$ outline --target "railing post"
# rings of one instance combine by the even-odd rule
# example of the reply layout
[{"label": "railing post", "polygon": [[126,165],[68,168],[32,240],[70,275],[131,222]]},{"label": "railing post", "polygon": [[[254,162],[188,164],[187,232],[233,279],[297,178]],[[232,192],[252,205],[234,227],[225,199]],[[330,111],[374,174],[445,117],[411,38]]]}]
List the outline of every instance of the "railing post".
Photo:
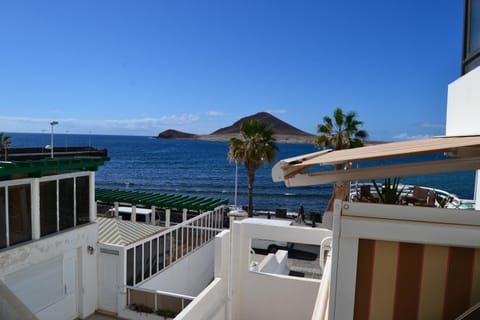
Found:
[{"label": "railing post", "polygon": [[156,215],[155,210],[156,212],[156,208],[157,207],[153,206],[151,208],[151,223],[152,225],[156,225]]},{"label": "railing post", "polygon": [[132,222],[136,222],[136,206],[134,205],[132,206],[131,215],[131,220]]},{"label": "railing post", "polygon": [[170,221],[171,209],[169,208],[168,207],[165,211],[166,218],[164,219],[166,219],[165,224],[166,227],[169,227],[170,225]]}]

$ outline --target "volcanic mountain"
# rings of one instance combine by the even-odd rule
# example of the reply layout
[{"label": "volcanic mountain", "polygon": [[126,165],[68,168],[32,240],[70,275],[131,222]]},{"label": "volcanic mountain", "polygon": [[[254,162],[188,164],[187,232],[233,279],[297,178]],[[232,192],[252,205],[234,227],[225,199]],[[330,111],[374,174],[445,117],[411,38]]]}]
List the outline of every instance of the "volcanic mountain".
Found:
[{"label": "volcanic mountain", "polygon": [[311,134],[305,132],[289,124],[266,112],[261,112],[242,118],[230,126],[219,129],[212,133],[211,135],[226,134],[237,134],[240,132],[240,128],[243,122],[254,119],[269,125],[276,135],[290,135],[311,136]]},{"label": "volcanic mountain", "polygon": [[243,118],[242,118],[234,123],[230,126],[219,129],[210,134],[204,135],[197,135],[170,129],[159,134],[157,138],[178,139],[189,139],[208,140],[227,141],[233,137],[240,137],[240,128],[242,123],[249,120],[255,119],[267,124],[273,129],[275,137],[278,142],[305,143],[313,143],[314,135],[303,131],[266,112],[260,112]]}]

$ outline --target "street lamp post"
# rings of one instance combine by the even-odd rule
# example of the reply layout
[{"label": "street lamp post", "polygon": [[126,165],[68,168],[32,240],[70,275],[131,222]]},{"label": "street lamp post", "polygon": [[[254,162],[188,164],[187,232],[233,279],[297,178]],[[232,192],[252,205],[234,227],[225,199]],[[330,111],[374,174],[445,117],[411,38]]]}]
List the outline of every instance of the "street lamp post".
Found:
[{"label": "street lamp post", "polygon": [[51,129],[51,145],[50,143],[51,156],[52,160],[54,156],[53,155],[53,151],[54,153],[53,149],[54,147],[53,138],[54,130],[54,126],[58,124],[58,121],[52,121],[51,123],[50,121]]}]

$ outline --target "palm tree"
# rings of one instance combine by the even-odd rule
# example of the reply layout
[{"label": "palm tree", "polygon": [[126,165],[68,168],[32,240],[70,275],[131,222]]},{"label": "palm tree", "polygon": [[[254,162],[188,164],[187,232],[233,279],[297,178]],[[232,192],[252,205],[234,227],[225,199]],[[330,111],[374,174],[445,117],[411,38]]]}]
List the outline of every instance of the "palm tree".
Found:
[{"label": "palm tree", "polygon": [[243,122],[240,128],[242,139],[236,138],[231,138],[230,141],[228,156],[229,161],[242,162],[247,170],[248,184],[248,215],[253,217],[253,188],[255,177],[255,172],[260,166],[262,162],[265,164],[273,162],[278,148],[275,143],[274,133],[272,129],[265,124],[255,119],[254,119]]},{"label": "palm tree", "polygon": [[[328,116],[323,117],[323,124],[318,125],[317,133],[320,135],[315,138],[315,144],[319,147],[332,147],[337,150],[359,147],[363,146],[363,142],[368,136],[367,132],[358,128],[364,123],[358,120],[355,112],[351,111],[346,114],[345,115],[342,109],[339,107],[334,110],[333,119]],[[344,199],[347,193],[348,181],[344,181],[335,183],[333,192],[328,204],[326,211],[332,211],[335,198],[336,199]],[[344,164],[338,164],[334,166],[336,170],[341,170]],[[344,166],[347,170],[350,165]]]},{"label": "palm tree", "polygon": [[11,145],[10,136],[6,135],[2,132],[0,132],[0,141],[1,149],[3,149],[4,153],[4,160],[7,161],[7,150],[10,146]]},{"label": "palm tree", "polygon": [[[333,119],[326,115],[323,119],[323,123],[318,125],[317,133],[320,135],[315,138],[315,144],[319,147],[332,147],[336,150],[338,150],[359,147],[363,146],[363,143],[368,136],[367,132],[358,128],[364,123],[358,120],[355,112],[351,111],[346,114],[345,115],[342,109],[339,107],[333,111]],[[336,167],[337,170],[342,168],[342,164],[337,164]]]}]

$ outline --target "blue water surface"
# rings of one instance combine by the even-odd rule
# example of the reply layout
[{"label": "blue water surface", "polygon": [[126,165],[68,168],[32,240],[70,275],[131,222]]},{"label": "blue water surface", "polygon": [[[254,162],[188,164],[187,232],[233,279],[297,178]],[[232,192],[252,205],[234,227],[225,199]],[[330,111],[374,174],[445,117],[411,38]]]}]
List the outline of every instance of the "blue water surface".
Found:
[{"label": "blue water surface", "polygon": [[[111,160],[99,168],[96,177],[97,187],[124,190],[133,190],[216,198],[229,200],[230,204],[234,204],[235,176],[235,165],[227,160],[228,142],[185,140],[168,140],[142,136],[81,135],[69,134],[54,134],[54,145],[59,147],[78,146],[89,146],[108,149],[108,154]],[[274,183],[270,175],[273,164],[259,168],[256,173],[254,188],[254,207],[259,210],[287,209],[289,211],[296,211],[300,203],[304,203],[305,211],[324,212],[332,191],[332,185],[288,188],[282,183]],[[473,171],[462,171],[457,173],[428,175],[415,177],[405,177],[401,179],[402,183],[428,186],[442,189],[456,194],[460,197],[471,199],[473,195],[475,175]],[[36,147],[50,144],[50,134],[9,133],[13,147]],[[317,151],[313,144],[294,144],[278,143],[279,150],[277,156],[277,160]],[[242,165],[238,168],[238,205],[247,205],[247,175]],[[434,160],[442,155],[425,157],[421,160]],[[383,161],[389,163],[407,161],[403,159]],[[376,162],[360,163],[359,166],[372,165]]]}]

